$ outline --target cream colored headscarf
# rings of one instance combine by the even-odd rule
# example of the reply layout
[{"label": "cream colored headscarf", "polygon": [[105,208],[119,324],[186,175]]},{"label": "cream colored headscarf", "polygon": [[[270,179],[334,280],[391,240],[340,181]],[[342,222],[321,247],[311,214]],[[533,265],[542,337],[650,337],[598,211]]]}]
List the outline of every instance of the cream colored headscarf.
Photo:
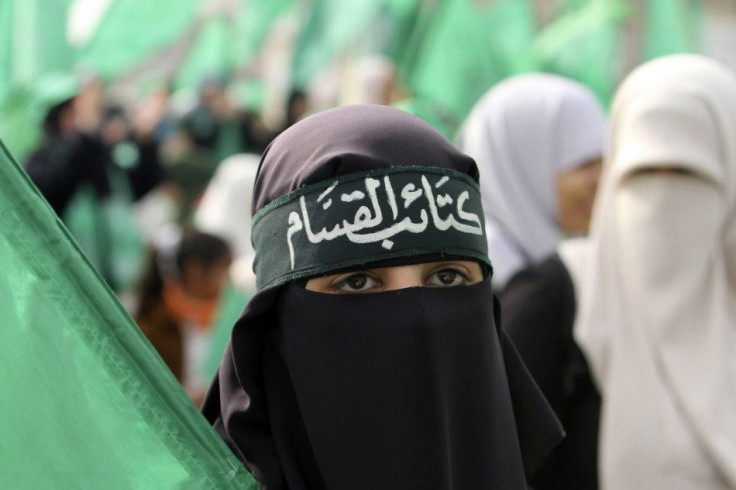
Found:
[{"label": "cream colored headscarf", "polygon": [[512,77],[496,85],[479,100],[461,129],[459,148],[476,160],[480,173],[480,181],[490,256],[494,267],[493,286],[500,291],[517,271],[552,254],[563,236],[559,223],[557,204],[556,179],[560,173],[602,156],[607,119],[602,107],[590,89],[570,79],[550,74],[527,74]]},{"label": "cream colored headscarf", "polygon": [[[736,489],[736,76],[724,67],[702,56],[678,55],[652,61],[635,70],[621,86],[614,102],[603,173],[594,211],[585,270],[580,280],[580,308],[575,333],[591,364],[604,399],[601,440],[601,474],[603,489]],[[664,167],[675,168],[685,172],[641,172]]]}]

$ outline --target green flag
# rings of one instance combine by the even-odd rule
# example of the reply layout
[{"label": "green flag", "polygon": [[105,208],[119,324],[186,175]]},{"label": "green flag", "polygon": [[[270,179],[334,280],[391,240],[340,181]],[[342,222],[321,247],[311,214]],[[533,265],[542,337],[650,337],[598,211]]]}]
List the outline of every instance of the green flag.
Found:
[{"label": "green flag", "polygon": [[332,63],[339,62],[343,63],[357,55],[379,51],[378,41],[370,35],[378,27],[386,9],[381,0],[314,0],[310,4],[296,45],[293,64],[292,85],[303,89]]},{"label": "green flag", "polygon": [[[76,47],[76,61],[83,66],[111,79],[124,75],[158,51],[176,43],[186,30],[192,28],[197,16],[198,0],[122,0],[112,2],[87,40]],[[161,60],[162,64],[179,53],[167,53],[168,59]]]},{"label": "green flag", "polygon": [[145,338],[69,236],[64,227],[0,141],[0,315],[4,327],[0,353],[0,488],[27,489],[33,488],[82,489],[257,488],[257,484],[202,417]]},{"label": "green flag", "polygon": [[646,7],[646,29],[644,43],[644,53],[645,59],[651,59],[660,56],[682,52],[690,52],[696,50],[701,15],[699,2],[695,2],[691,0],[647,0]]},{"label": "green flag", "polygon": [[449,137],[453,134],[474,104],[486,90],[499,81],[514,74],[535,69],[531,55],[531,46],[535,36],[533,14],[529,0],[495,0],[491,2],[478,0],[423,0],[419,15],[426,18],[415,27],[421,34],[411,40],[414,47],[409,47],[402,61],[402,74],[413,97],[422,101],[422,110],[415,112],[421,116],[428,105],[435,107],[430,112],[443,114],[441,125],[429,119]]},{"label": "green flag", "polygon": [[555,73],[575,79],[589,86],[606,105],[610,101],[617,84],[617,65],[611,61],[616,58],[620,40],[620,27],[629,11],[628,4],[622,0],[568,0],[563,10],[538,36],[535,42],[534,53],[544,71]]},{"label": "green flag", "polygon": [[31,87],[44,73],[69,71],[73,62],[73,52],[66,42],[66,17],[70,0],[61,0],[50,2],[42,0],[1,0],[0,5],[0,137],[11,143],[14,153],[23,157],[29,153],[39,138],[40,115],[34,110]]}]

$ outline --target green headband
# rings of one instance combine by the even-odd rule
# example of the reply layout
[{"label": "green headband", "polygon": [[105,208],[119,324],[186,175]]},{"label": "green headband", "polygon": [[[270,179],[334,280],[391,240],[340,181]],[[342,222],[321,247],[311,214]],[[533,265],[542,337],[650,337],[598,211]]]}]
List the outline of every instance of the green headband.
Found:
[{"label": "green headband", "polygon": [[414,166],[410,167],[394,167],[347,175],[298,189],[270,203],[254,216],[252,237],[256,255],[254,266],[259,289],[306,277],[311,277],[356,266],[395,258],[434,254],[466,257],[480,261],[490,266],[484,229],[484,220],[478,184],[465,174],[444,168]]}]

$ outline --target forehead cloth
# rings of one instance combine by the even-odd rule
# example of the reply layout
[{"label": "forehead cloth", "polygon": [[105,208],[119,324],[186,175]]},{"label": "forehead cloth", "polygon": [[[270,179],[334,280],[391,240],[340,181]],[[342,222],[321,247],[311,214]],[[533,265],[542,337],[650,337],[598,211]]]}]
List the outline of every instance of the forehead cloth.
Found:
[{"label": "forehead cloth", "polygon": [[256,254],[254,266],[259,290],[302,278],[313,277],[393,259],[425,256],[463,258],[479,261],[490,269],[480,194],[477,183],[466,174],[445,168],[417,166],[396,166],[340,176],[300,188],[273,201],[255,215],[252,235]]}]

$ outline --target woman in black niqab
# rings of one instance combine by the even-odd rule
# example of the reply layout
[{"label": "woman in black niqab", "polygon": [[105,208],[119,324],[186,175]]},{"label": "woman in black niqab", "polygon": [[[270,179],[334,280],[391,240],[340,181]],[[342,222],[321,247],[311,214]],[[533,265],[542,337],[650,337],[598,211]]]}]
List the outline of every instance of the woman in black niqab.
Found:
[{"label": "woman in black niqab", "polygon": [[[381,106],[351,106],[322,112],[303,120],[281,134],[264,153],[255,184],[253,238],[259,289],[234,327],[232,337],[202,411],[231,448],[267,489],[526,489],[526,481],[561,436],[561,428],[504,334],[500,331],[490,285],[491,265],[487,255],[476,165],[427,124],[403,111]],[[328,294],[305,289],[306,280],[339,272],[448,260],[477,261],[488,275],[478,284],[449,288],[416,287],[365,294]]]}]

